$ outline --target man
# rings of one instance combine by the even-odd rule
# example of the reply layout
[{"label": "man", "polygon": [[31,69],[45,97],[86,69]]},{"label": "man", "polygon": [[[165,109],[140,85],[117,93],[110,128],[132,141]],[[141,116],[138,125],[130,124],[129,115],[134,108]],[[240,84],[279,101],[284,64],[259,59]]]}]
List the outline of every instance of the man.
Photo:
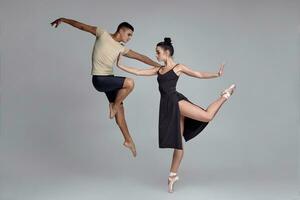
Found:
[{"label": "man", "polygon": [[50,24],[56,28],[63,22],[86,32],[93,34],[96,38],[92,55],[92,68],[91,72],[93,84],[96,90],[105,93],[109,101],[110,119],[114,118],[122,133],[125,140],[123,144],[126,147],[130,149],[134,157],[136,157],[136,148],[127,126],[124,113],[123,101],[134,88],[134,80],[126,77],[114,76],[113,71],[113,67],[120,53],[126,57],[138,60],[148,65],[159,67],[162,66],[146,56],[125,47],[124,44],[130,40],[133,34],[134,30],[133,26],[126,22],[122,22],[114,33],[110,33],[101,27],[92,26],[71,19],[59,18]]}]

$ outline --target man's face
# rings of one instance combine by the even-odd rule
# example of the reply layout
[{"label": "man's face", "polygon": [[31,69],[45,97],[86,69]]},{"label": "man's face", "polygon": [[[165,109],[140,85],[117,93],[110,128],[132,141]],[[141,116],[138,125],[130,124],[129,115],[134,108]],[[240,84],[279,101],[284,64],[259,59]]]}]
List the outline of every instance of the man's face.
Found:
[{"label": "man's face", "polygon": [[126,43],[130,40],[133,35],[133,31],[130,29],[126,28],[122,28],[121,30],[120,28],[120,33],[122,42]]}]

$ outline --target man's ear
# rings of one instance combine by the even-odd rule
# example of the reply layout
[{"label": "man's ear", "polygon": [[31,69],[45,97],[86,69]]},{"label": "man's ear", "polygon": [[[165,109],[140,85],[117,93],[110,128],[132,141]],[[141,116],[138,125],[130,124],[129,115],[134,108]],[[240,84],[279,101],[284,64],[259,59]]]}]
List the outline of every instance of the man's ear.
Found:
[{"label": "man's ear", "polygon": [[121,34],[125,34],[124,33],[126,30],[124,27],[119,30],[119,31]]}]

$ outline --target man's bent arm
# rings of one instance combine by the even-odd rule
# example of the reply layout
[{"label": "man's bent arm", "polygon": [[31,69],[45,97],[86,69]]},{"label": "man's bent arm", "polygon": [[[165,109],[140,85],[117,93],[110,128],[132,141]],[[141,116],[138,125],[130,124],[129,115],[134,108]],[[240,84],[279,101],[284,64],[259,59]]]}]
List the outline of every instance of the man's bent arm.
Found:
[{"label": "man's bent arm", "polygon": [[138,53],[132,50],[130,50],[125,54],[123,55],[129,58],[135,59],[140,61],[151,66],[161,67],[162,66],[158,63],[154,61],[148,57],[144,55]]}]

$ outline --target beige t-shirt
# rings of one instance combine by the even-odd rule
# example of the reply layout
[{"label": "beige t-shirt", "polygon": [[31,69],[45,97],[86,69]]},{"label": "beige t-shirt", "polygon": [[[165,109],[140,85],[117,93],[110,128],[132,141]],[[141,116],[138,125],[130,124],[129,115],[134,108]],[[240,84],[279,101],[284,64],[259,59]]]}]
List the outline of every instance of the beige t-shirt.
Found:
[{"label": "beige t-shirt", "polygon": [[91,75],[112,75],[113,73],[113,66],[116,62],[119,53],[124,54],[126,54],[130,49],[127,48],[122,44],[114,40],[108,32],[100,27],[97,27],[96,32],[96,39],[94,45],[92,56],[92,66]]}]

